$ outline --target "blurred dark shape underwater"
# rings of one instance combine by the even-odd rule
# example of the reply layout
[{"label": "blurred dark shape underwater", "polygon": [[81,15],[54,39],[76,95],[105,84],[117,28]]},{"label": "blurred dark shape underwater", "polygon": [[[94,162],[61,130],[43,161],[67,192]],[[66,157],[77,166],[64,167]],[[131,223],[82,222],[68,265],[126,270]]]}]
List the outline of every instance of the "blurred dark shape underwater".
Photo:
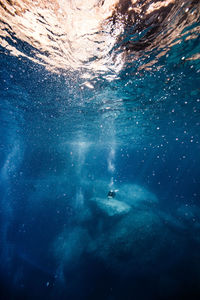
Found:
[{"label": "blurred dark shape underwater", "polygon": [[77,299],[133,300],[200,299],[200,113],[200,64],[199,21],[200,1],[164,1],[140,0],[70,1],[0,1],[0,187],[0,299]]}]

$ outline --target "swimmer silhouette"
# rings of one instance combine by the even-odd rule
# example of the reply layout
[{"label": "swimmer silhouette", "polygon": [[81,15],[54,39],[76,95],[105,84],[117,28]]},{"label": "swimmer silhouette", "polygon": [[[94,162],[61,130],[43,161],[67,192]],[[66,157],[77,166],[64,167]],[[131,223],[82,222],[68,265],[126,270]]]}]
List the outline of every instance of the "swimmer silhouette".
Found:
[{"label": "swimmer silhouette", "polygon": [[115,197],[116,193],[115,191],[111,190],[110,190],[107,195],[107,198],[110,199]]}]

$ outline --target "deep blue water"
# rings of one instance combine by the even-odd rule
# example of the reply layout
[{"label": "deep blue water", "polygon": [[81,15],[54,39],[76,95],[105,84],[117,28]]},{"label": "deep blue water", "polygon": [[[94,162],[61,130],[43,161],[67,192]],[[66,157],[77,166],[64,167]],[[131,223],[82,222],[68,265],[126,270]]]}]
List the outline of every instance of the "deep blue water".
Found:
[{"label": "deep blue water", "polygon": [[[15,57],[1,45],[0,54],[0,210],[0,299],[30,299],[119,300],[200,299],[200,113],[200,67],[199,59],[185,60],[200,50],[199,37],[172,46],[168,54],[160,58],[161,69],[155,64],[153,69],[137,71],[134,64],[125,66],[114,80],[110,81],[101,76],[92,81],[93,89],[84,86],[78,71],[54,73],[24,57]],[[108,191],[112,189],[116,190],[116,196],[112,199],[107,198]]]}]

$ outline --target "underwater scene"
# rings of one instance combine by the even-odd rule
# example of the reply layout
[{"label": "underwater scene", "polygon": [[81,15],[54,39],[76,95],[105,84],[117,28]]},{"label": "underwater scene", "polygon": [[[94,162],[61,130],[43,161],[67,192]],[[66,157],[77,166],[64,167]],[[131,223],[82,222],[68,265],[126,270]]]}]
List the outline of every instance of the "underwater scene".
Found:
[{"label": "underwater scene", "polygon": [[200,300],[200,34],[200,1],[196,0],[64,0],[0,0],[0,300],[44,299],[53,300]]}]

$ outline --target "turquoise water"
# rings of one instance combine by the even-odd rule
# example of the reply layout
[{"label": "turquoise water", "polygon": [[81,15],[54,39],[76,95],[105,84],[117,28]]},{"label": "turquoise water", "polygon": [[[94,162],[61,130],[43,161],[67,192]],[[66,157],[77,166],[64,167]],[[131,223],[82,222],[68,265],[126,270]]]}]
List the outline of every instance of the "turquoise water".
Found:
[{"label": "turquoise water", "polygon": [[[8,24],[1,17],[0,74],[0,239],[0,299],[118,299],[152,300],[163,299],[200,299],[200,204],[200,133],[199,8],[198,1],[186,1],[181,4],[178,0],[176,5],[172,4],[141,17],[127,13],[121,2],[112,17],[106,32],[109,37],[115,37],[114,44],[108,45],[105,52],[93,49],[91,57],[78,60],[84,51],[85,43],[66,55],[71,67],[62,68],[60,57],[65,58],[64,52],[56,56],[49,37],[48,52],[42,42],[37,48],[27,30],[28,41],[18,34],[16,24],[17,16]],[[115,190],[115,198],[107,198],[109,190]],[[58,62],[57,68],[50,67],[52,62]],[[88,50],[92,34],[88,37]],[[61,35],[55,35],[54,39],[61,39]],[[19,50],[18,56],[12,49]]]}]

